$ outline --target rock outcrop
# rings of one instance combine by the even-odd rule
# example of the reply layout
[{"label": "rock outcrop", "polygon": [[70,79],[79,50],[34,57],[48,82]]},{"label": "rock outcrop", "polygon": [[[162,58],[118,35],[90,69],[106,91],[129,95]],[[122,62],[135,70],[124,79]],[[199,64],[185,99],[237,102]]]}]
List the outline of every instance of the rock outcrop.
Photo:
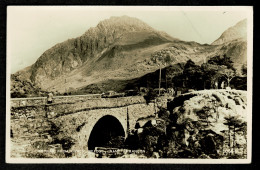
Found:
[{"label": "rock outcrop", "polygon": [[156,153],[161,158],[200,158],[204,159],[217,158],[246,158],[247,134],[247,99],[245,91],[233,90],[204,90],[200,91],[196,91],[180,95],[168,103],[167,109],[161,108],[154,117],[149,117],[137,121],[136,129],[131,137],[134,142],[133,147],[144,149],[147,157],[153,157]]}]

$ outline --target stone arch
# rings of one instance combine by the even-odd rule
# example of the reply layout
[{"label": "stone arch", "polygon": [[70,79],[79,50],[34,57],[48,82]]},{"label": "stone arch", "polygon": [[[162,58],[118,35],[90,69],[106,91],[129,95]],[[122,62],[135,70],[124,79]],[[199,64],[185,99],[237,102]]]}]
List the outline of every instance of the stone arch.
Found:
[{"label": "stone arch", "polygon": [[126,137],[126,130],[124,127],[124,125],[119,119],[112,115],[105,115],[98,119],[93,127],[92,127],[90,132],[88,138],[87,142],[88,150],[92,150],[97,146],[105,146],[106,143],[113,138],[120,136],[125,137]]},{"label": "stone arch", "polygon": [[[89,150],[88,147],[88,141],[91,133],[93,129],[96,124],[102,117],[107,116],[111,116],[118,120],[122,126],[125,134],[125,139],[127,136],[127,116],[126,112],[127,112],[126,108],[114,108],[110,109],[107,109],[93,110],[85,112],[82,112],[83,115],[85,115],[81,118],[85,119],[84,124],[79,130],[77,133],[72,134],[72,135],[75,140],[77,142],[73,145],[72,150],[76,150],[85,151]],[[84,154],[80,156],[83,156],[84,158]],[[80,153],[75,153],[78,154]]]}]

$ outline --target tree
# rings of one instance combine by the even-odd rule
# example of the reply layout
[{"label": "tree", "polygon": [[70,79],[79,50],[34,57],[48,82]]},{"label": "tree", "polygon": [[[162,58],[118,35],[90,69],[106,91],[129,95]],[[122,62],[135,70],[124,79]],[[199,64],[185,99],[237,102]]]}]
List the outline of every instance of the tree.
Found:
[{"label": "tree", "polygon": [[[229,115],[228,117],[224,117],[224,118],[226,122],[222,124],[224,124],[227,125],[229,130],[229,140],[230,154],[231,152],[231,148],[233,148],[233,152],[235,155],[236,141],[236,133],[239,131],[243,131],[241,130],[245,127],[245,123],[240,119],[239,120],[239,116],[235,115],[236,116],[231,116]],[[231,147],[231,132],[233,129],[233,147]]]},{"label": "tree", "polygon": [[242,75],[247,76],[247,65],[245,64],[243,64],[241,68],[242,74]]},{"label": "tree", "polygon": [[194,62],[193,62],[190,58],[186,63],[184,67],[185,70],[189,70],[187,69],[192,68],[195,66],[196,66]]},{"label": "tree", "polygon": [[[176,80],[176,76],[178,76],[182,74],[184,66],[184,63],[176,63],[178,64],[170,65],[170,66],[166,68],[167,74],[167,81],[169,86],[170,84],[170,87],[178,86],[179,83],[180,85],[179,81],[182,79],[177,78]],[[176,83],[177,80],[177,84]]]},{"label": "tree", "polygon": [[[243,134],[244,139],[246,140],[248,138],[246,137],[247,131],[247,122],[242,121],[240,122],[238,123],[240,124],[236,124],[236,132],[242,132]],[[244,155],[246,148],[246,143],[244,148],[243,146],[243,155]]]},{"label": "tree", "polygon": [[239,128],[241,126],[242,122],[243,121],[237,118],[239,117],[234,117],[233,121],[232,119],[233,131],[233,152],[235,155],[236,141],[236,136],[237,130],[236,132],[237,128]]},{"label": "tree", "polygon": [[228,85],[228,87],[230,87],[230,82],[236,75],[235,71],[231,69],[225,69],[221,72],[223,76],[227,81]]},{"label": "tree", "polygon": [[232,117],[230,116],[226,117],[224,117],[225,121],[223,124],[228,126],[228,130],[229,142],[230,153],[229,153],[230,155],[232,151],[231,142],[231,135],[230,137],[231,133],[231,129],[232,123],[231,124],[232,120]]},{"label": "tree", "polygon": [[216,81],[220,80],[219,79],[222,75],[221,71],[227,69],[227,66],[223,65],[218,65],[205,63],[201,65],[201,69],[203,73],[204,87],[205,90],[205,85],[208,81],[210,84],[210,88],[213,88]]},{"label": "tree", "polygon": [[229,69],[234,69],[233,64],[233,60],[232,62],[231,58],[224,54],[223,56],[217,56],[213,57],[210,59],[208,61],[209,64],[218,65],[223,65],[227,67]]},{"label": "tree", "polygon": [[194,89],[202,89],[203,84],[202,86],[203,81],[198,81],[201,80],[202,80],[202,76],[203,74],[200,66],[196,65],[193,61],[189,59],[184,66],[183,74],[186,87]]}]

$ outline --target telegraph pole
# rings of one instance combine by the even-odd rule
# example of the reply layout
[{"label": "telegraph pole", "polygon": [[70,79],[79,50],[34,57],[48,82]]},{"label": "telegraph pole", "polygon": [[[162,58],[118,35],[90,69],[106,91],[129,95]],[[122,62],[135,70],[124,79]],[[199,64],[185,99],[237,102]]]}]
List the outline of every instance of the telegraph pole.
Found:
[{"label": "telegraph pole", "polygon": [[[204,56],[204,64],[208,65],[207,64],[206,59],[206,56]],[[203,80],[204,89],[205,91],[205,80]]]},{"label": "telegraph pole", "polygon": [[167,79],[166,68],[165,69],[165,77],[166,89],[167,91]]},{"label": "telegraph pole", "polygon": [[129,121],[129,117],[128,106],[127,109],[127,137],[130,133],[130,128]]},{"label": "telegraph pole", "polygon": [[165,70],[165,83],[166,85],[165,88],[166,86],[165,90],[167,90],[167,62],[165,62],[165,67],[166,65]]},{"label": "telegraph pole", "polygon": [[159,77],[159,95],[160,97],[160,92],[161,88],[160,90],[161,80],[161,65],[158,66],[160,66]]},{"label": "telegraph pole", "polygon": [[65,89],[65,93],[67,93],[66,84],[66,79],[65,77],[65,81],[64,85]]}]

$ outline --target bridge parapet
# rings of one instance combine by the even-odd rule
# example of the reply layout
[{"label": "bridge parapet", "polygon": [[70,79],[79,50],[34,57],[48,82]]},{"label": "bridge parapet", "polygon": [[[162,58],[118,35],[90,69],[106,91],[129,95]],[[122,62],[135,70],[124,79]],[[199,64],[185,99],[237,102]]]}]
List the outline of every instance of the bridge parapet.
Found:
[{"label": "bridge parapet", "polygon": [[[47,97],[34,97],[32,98],[12,98],[10,104],[11,102],[11,107],[21,107],[32,106],[41,105],[45,105],[47,101]],[[91,94],[87,95],[81,95],[63,96],[54,96],[53,99],[53,103],[59,104],[58,103],[72,102],[82,101],[92,99],[101,98],[101,94]]]},{"label": "bridge parapet", "polygon": [[123,107],[135,104],[142,104],[146,103],[145,99],[143,97],[139,96],[132,96],[130,97],[110,98],[100,98],[88,100],[83,100],[75,102],[68,102],[56,104],[47,105],[48,111],[47,109],[48,116],[49,118],[66,115],[89,110],[102,109],[107,109],[114,108]]},{"label": "bridge parapet", "polygon": [[[31,114],[32,112],[30,111],[27,112],[27,110],[33,110],[29,108],[35,108],[37,111],[38,109],[37,114],[42,115],[47,115],[50,117],[62,116],[63,115],[70,114],[82,111],[90,110],[99,109],[113,108],[122,107],[134,104],[142,104],[146,102],[144,98],[141,96],[122,97],[118,98],[94,98],[90,99],[86,98],[80,98],[80,97],[75,95],[76,99],[72,97],[68,98],[64,97],[65,98],[56,98],[56,100],[54,100],[53,104],[44,104],[43,100],[46,100],[46,98],[33,98],[16,99],[11,101],[15,101],[11,106],[11,111],[12,115],[15,115],[15,113],[26,113],[22,115]],[[25,101],[27,102],[25,103],[21,103]],[[64,99],[63,101],[61,100]]]}]

